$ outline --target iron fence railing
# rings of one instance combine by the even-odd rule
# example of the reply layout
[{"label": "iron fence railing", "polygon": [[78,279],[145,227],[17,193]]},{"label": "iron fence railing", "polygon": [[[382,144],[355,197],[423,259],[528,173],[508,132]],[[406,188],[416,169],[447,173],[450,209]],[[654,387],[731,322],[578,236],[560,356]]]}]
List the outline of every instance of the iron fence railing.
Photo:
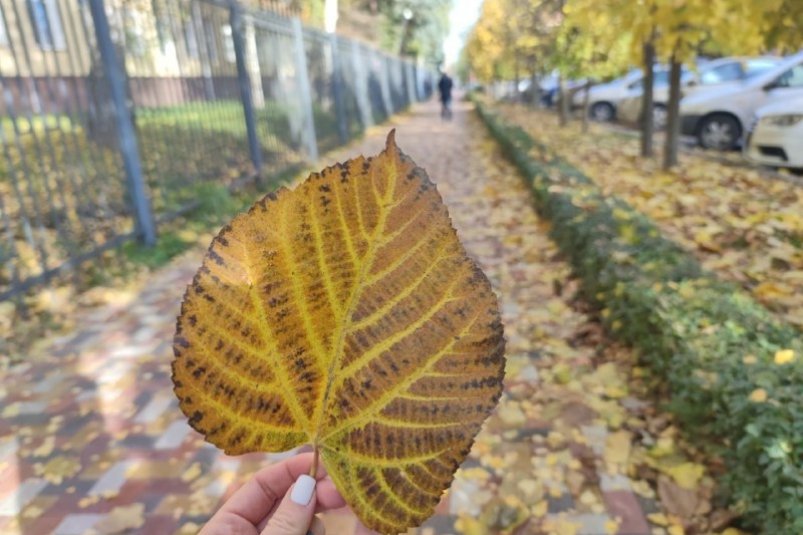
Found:
[{"label": "iron fence railing", "polygon": [[228,0],[0,0],[0,250],[0,301],[17,296],[58,276],[103,269],[102,260],[127,240],[155,241],[160,223],[191,208],[203,187],[234,187],[244,177],[267,176],[317,158],[319,153],[344,143],[412,103],[430,96],[433,72],[424,67],[345,38],[302,26],[298,19],[246,8]]}]

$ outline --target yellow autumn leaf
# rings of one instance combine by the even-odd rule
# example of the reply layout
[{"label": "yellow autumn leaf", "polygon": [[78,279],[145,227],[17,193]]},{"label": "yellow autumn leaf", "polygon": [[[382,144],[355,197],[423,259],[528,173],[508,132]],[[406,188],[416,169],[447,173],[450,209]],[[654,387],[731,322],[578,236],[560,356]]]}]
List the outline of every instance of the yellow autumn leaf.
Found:
[{"label": "yellow autumn leaf", "polygon": [[684,535],[685,533],[683,526],[676,524],[675,524],[668,527],[667,531],[669,535]]},{"label": "yellow autumn leaf", "polygon": [[795,361],[795,354],[793,350],[789,349],[786,349],[775,352],[774,359],[775,364],[781,365],[789,363]]},{"label": "yellow autumn leaf", "polygon": [[664,526],[664,527],[669,525],[669,521],[664,513],[653,513],[647,515],[648,520],[652,523],[659,526]]},{"label": "yellow autumn leaf", "polygon": [[752,391],[748,399],[753,402],[760,403],[765,402],[768,397],[767,393],[763,388],[759,388]]},{"label": "yellow autumn leaf", "polygon": [[136,503],[125,506],[118,506],[113,509],[93,527],[97,533],[107,535],[129,533],[134,530],[143,526],[145,522],[145,505],[140,503]]},{"label": "yellow autumn leaf", "polygon": [[671,466],[665,470],[675,481],[680,487],[688,489],[695,489],[700,480],[704,474],[705,470],[701,464],[690,462],[685,462],[675,466]]},{"label": "yellow autumn leaf", "polygon": [[283,189],[264,198],[231,222],[217,235],[184,298],[174,340],[173,380],[180,405],[191,426],[229,454],[282,451],[311,443],[343,497],[367,526],[383,533],[399,533],[431,516],[484,421],[501,394],[504,365],[504,340],[497,302],[487,278],[462,248],[441,198],[427,174],[397,148],[391,132],[385,150],[376,157],[355,159],[315,173],[293,191]]}]

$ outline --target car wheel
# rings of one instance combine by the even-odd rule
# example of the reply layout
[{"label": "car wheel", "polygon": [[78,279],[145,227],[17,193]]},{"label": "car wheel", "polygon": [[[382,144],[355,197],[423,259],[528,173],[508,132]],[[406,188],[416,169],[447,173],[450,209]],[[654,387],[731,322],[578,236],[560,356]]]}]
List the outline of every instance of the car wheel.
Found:
[{"label": "car wheel", "polygon": [[615,109],[610,103],[604,102],[599,102],[592,105],[589,112],[591,119],[600,122],[609,122],[613,120],[615,115]]},{"label": "car wheel", "polygon": [[741,126],[736,119],[728,115],[719,114],[710,116],[703,119],[700,125],[698,135],[698,139],[701,146],[707,149],[724,150],[730,150],[736,148],[741,134]]},{"label": "car wheel", "polygon": [[653,125],[656,130],[662,130],[666,128],[667,121],[668,117],[668,112],[665,105],[661,104],[655,104],[653,107]]}]

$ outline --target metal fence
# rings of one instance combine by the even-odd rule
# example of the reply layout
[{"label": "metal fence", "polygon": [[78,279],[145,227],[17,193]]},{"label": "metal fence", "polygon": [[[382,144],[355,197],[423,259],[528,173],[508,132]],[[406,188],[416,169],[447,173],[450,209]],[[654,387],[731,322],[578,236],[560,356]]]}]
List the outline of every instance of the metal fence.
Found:
[{"label": "metal fence", "polygon": [[268,176],[317,158],[319,153],[345,142],[413,102],[430,96],[433,75],[428,69],[351,40],[303,27],[298,19],[243,8],[233,1],[213,0],[0,0],[0,147],[0,301],[19,295],[60,275],[99,269],[112,250],[128,240],[155,241],[160,223],[191,208],[204,187],[236,187],[244,177]]}]

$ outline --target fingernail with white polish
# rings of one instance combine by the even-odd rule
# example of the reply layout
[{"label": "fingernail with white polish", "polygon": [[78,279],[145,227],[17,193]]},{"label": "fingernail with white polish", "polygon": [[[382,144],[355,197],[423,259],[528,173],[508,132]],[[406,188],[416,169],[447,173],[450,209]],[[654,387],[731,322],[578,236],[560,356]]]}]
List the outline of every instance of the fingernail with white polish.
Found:
[{"label": "fingernail with white polish", "polygon": [[308,475],[304,474],[304,475],[299,476],[292,490],[290,498],[295,503],[304,506],[308,505],[310,501],[316,485],[316,479]]}]

